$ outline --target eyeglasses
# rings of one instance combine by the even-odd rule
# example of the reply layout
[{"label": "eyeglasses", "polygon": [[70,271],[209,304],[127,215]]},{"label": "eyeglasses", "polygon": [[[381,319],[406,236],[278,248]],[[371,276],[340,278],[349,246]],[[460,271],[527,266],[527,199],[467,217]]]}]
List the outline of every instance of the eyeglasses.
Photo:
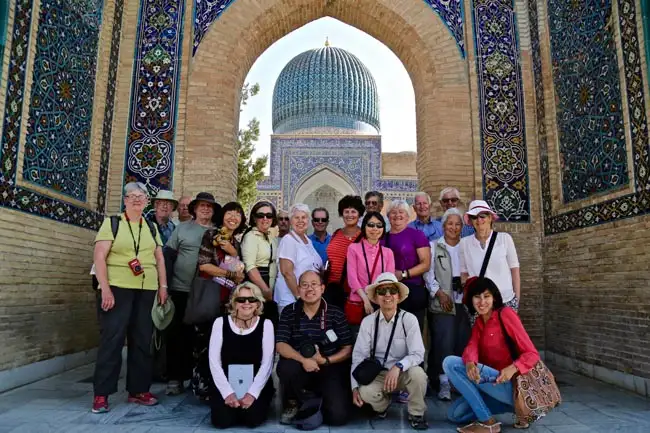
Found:
[{"label": "eyeglasses", "polygon": [[366,202],[365,200],[365,204],[366,206],[371,205],[378,205],[378,201],[374,200],[376,201],[371,200],[367,200]]},{"label": "eyeglasses", "polygon": [[318,282],[312,282],[311,284],[306,282],[305,283],[301,283],[300,286],[303,289],[307,289],[311,287],[313,289],[317,289],[321,288],[322,284]]},{"label": "eyeglasses", "polygon": [[456,203],[460,200],[457,198],[443,198],[441,201],[444,203]]},{"label": "eyeglasses", "polygon": [[263,213],[259,212],[261,213],[256,213],[255,216],[258,219],[266,218],[267,219],[272,219],[273,217],[273,213]]},{"label": "eyeglasses", "polygon": [[475,220],[478,218],[482,219],[486,219],[491,215],[488,213],[480,213],[477,215],[469,215],[470,220]]},{"label": "eyeglasses", "polygon": [[289,221],[289,217],[278,217],[278,221]]},{"label": "eyeglasses", "polygon": [[134,201],[147,201],[148,199],[148,197],[144,195],[140,195],[132,194],[131,195],[127,195],[126,198],[131,200]]},{"label": "eyeglasses", "polygon": [[384,225],[380,223],[373,223],[371,222],[366,224],[366,227],[370,228],[374,228],[381,229],[385,226]]},{"label": "eyeglasses", "polygon": [[391,286],[387,287],[379,287],[375,289],[376,294],[380,296],[384,296],[388,294],[391,295],[395,295],[399,293],[399,288],[394,286]]},{"label": "eyeglasses", "polygon": [[327,218],[314,218],[313,217],[312,222],[317,223],[328,223],[329,221],[329,219]]},{"label": "eyeglasses", "polygon": [[253,297],[236,297],[235,300],[236,303],[241,303],[239,304],[248,303],[256,303],[260,301],[257,298]]}]

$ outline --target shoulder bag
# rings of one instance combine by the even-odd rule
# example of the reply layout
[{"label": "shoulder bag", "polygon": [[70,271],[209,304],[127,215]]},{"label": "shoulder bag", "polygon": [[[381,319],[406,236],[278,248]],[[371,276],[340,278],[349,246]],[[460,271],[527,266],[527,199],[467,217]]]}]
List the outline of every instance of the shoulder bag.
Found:
[{"label": "shoulder bag", "polygon": [[[513,399],[514,409],[518,422],[531,423],[536,421],[543,417],[554,408],[560,404],[562,400],[560,392],[552,373],[541,359],[537,363],[530,371],[525,374],[515,374],[512,379]],[[514,342],[507,332],[501,318],[501,311],[498,311],[498,317],[502,332],[509,349],[513,361],[518,358],[518,351]]]},{"label": "shoulder bag", "polygon": [[202,278],[199,273],[198,268],[196,272],[190,288],[183,320],[184,324],[200,324],[214,321],[219,316],[221,307],[221,296],[222,286],[211,278]]},{"label": "shoulder bag", "polygon": [[381,363],[376,359],[375,355],[378,336],[378,328],[381,311],[377,311],[376,314],[373,344],[370,355],[370,357],[362,361],[355,369],[352,373],[353,376],[360,385],[367,385],[373,382],[382,370],[384,370],[384,365],[387,359],[392,343],[399,318],[400,311],[398,308],[387,346],[383,361]]}]

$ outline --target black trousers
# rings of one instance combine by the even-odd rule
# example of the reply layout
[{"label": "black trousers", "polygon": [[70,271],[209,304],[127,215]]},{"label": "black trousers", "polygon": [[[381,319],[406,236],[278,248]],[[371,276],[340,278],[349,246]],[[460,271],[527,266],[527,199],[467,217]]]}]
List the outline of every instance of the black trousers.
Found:
[{"label": "black trousers", "polygon": [[193,357],[194,327],[183,323],[183,318],[187,303],[189,293],[178,291],[169,291],[170,297],[174,303],[175,307],[175,312],[174,317],[170,325],[166,330],[167,377],[171,381],[183,381],[188,380],[192,377]]},{"label": "black trousers", "polygon": [[437,383],[439,375],[443,374],[442,363],[445,357],[452,355],[461,356],[469,340],[471,333],[469,322],[469,318],[463,305],[461,304],[455,304],[456,311],[455,315],[427,313],[427,318],[430,344],[427,362],[427,374],[432,384]]},{"label": "black trousers", "polygon": [[116,303],[113,308],[106,312],[101,309],[101,292],[98,292],[97,304],[100,333],[100,339],[94,376],[94,395],[99,396],[107,396],[116,392],[122,363],[122,350],[126,337],[127,341],[127,367],[126,388],[129,393],[135,394],[149,391],[152,380],[152,365],[151,342],[153,330],[151,311],[156,294],[156,290],[128,289],[110,286]]},{"label": "black trousers", "polygon": [[230,407],[225,404],[224,399],[218,391],[211,398],[211,423],[217,428],[223,429],[238,425],[253,428],[262,424],[267,420],[274,393],[271,380],[267,384],[253,404],[248,409],[234,408]]},{"label": "black trousers", "polygon": [[319,372],[307,373],[299,362],[281,357],[278,363],[276,372],[288,398],[295,399],[302,403],[308,393],[314,393],[322,398],[322,415],[325,423],[333,426],[346,424],[349,419],[352,407],[351,406],[350,371],[351,365],[349,361],[333,364],[329,366],[322,366]]},{"label": "black trousers", "polygon": [[409,289],[409,296],[400,304],[400,308],[415,315],[418,321],[421,332],[424,328],[424,321],[429,302],[429,294],[425,286],[421,284],[406,283]]}]

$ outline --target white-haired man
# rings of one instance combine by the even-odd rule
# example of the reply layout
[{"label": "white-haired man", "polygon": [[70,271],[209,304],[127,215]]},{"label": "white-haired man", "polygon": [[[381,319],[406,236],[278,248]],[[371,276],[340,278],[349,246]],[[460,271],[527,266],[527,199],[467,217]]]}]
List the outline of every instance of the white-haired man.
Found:
[{"label": "white-haired man", "polygon": [[409,226],[423,232],[427,238],[429,242],[433,242],[443,236],[443,230],[441,222],[431,217],[431,198],[426,192],[420,192],[415,193],[413,207],[416,213],[417,218],[409,224]]},{"label": "white-haired man", "polygon": [[[450,208],[457,208],[461,202],[460,197],[460,193],[458,189],[454,187],[447,187],[440,191],[439,202],[441,206],[443,214]],[[463,225],[461,233],[461,237],[472,236],[475,232],[473,227],[469,225]],[[442,216],[435,219],[438,221],[442,221]]]}]

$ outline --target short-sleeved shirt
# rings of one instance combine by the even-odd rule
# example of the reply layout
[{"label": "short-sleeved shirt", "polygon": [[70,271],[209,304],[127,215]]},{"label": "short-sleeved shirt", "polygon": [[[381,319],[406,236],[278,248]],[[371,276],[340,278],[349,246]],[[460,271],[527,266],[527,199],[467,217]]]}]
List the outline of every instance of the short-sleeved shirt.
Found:
[{"label": "short-sleeved shirt", "polygon": [[332,237],[328,232],[325,238],[322,242],[320,239],[315,233],[313,233],[308,236],[311,240],[315,250],[316,250],[321,257],[323,263],[326,263],[328,259],[327,253],[327,249],[330,243]]},{"label": "short-sleeved shirt", "polygon": [[[520,267],[514,243],[512,237],[507,233],[503,232],[499,232],[495,241],[494,247],[486,271],[485,276],[493,281],[498,287],[503,299],[504,303],[511,301],[515,296],[512,279],[511,269]],[[490,235],[485,244],[485,248],[482,247],[475,235],[460,239],[460,267],[461,273],[468,273],[470,277],[478,276],[490,241],[495,232],[493,231]]]},{"label": "short-sleeved shirt", "polygon": [[[395,260],[395,269],[403,271],[410,269],[418,265],[420,261],[417,253],[417,249],[422,248],[429,248],[430,244],[424,233],[416,229],[407,226],[404,230],[396,234],[392,233],[387,233],[384,238],[384,245],[388,247],[393,251]],[[420,284],[424,284],[422,276],[416,276],[402,281],[403,283]]]},{"label": "short-sleeved shirt", "polygon": [[[328,304],[322,299],[320,308],[310,320],[302,308],[302,302],[293,303],[282,310],[276,334],[276,343],[288,343],[294,350],[298,350],[302,344],[311,342],[315,344],[325,340],[327,330],[333,330],[338,338],[336,342],[318,348],[323,356],[330,356],[336,353],[344,346],[353,345],[353,338],[343,311],[337,307]],[[295,327],[295,314],[300,314],[299,329]],[[324,312],[324,328],[322,324],[322,316]]]},{"label": "short-sleeved shirt", "polygon": [[[312,245],[311,241],[307,236],[307,243],[304,243],[295,233],[291,232],[281,239],[278,249],[278,258],[290,260],[293,264],[294,268],[294,275],[297,281],[302,273],[310,270],[319,271],[323,264],[321,258]],[[296,301],[286,282],[279,271],[274,292],[274,300],[281,308]]]},{"label": "short-sleeved shirt", "polygon": [[185,292],[189,292],[196,270],[199,252],[203,237],[208,228],[201,225],[195,221],[192,220],[178,225],[167,242],[166,246],[175,250],[178,252],[177,258],[174,264],[174,270],[172,280],[169,285],[170,289]]},{"label": "short-sleeved shirt", "polygon": [[355,241],[359,233],[358,233],[353,237],[348,237],[343,234],[342,230],[337,230],[333,235],[327,250],[327,254],[329,262],[329,268],[328,283],[341,283],[342,278],[347,256],[348,247]]},{"label": "short-sleeved shirt", "polygon": [[[156,247],[162,244],[159,233],[156,229],[156,237],[154,241],[150,228],[145,220],[130,222],[131,230],[129,230],[128,223],[122,213],[120,219],[118,232],[116,238],[113,237],[110,218],[105,219],[96,236],[95,241],[112,241],[112,245],[106,259],[109,285],[127,289],[135,289],[158,290],[158,277],[154,252]],[[144,274],[135,276],[128,264],[132,260],[136,257],[134,246],[134,237],[136,242],[140,239],[138,258],[144,270]],[[142,226],[140,231],[140,221]]]}]

